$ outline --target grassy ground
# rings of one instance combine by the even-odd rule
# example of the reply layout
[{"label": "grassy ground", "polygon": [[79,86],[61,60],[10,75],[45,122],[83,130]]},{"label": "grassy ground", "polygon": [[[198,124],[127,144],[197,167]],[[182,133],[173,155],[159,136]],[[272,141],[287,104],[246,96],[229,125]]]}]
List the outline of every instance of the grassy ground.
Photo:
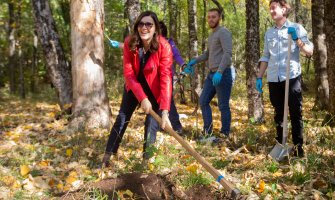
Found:
[{"label": "grassy ground", "polygon": [[[114,177],[122,173],[137,172],[161,174],[169,174],[174,185],[183,191],[195,185],[208,185],[212,190],[224,192],[210,175],[178,144],[176,140],[167,134],[159,133],[156,146],[150,149],[154,157],[145,169],[141,164],[141,159],[144,125],[144,116],[140,110],[136,111],[128,127],[118,155],[114,160],[116,172],[98,169],[109,133],[97,130],[93,132],[81,132],[71,135],[65,134],[67,123],[66,119],[55,120],[59,110],[51,89],[45,88],[41,94],[22,100],[15,96],[10,96],[5,88],[0,91],[0,199],[42,199],[57,198],[67,192],[87,188],[89,184],[108,177]],[[192,137],[200,133],[202,125],[201,113],[199,109],[196,115],[191,115],[195,107],[190,103],[183,105],[177,104],[178,112],[187,116],[182,121],[185,130],[189,135],[186,139],[200,154],[239,188],[243,194],[250,199],[335,199],[334,171],[335,165],[334,147],[335,139],[334,128],[321,125],[325,112],[313,111],[313,94],[305,92],[303,108],[306,158],[300,159],[290,159],[286,162],[278,164],[266,156],[274,144],[275,131],[273,123],[273,110],[268,100],[267,88],[264,89],[265,111],[265,122],[261,124],[255,124],[247,118],[247,103],[244,79],[240,77],[234,85],[231,103],[232,115],[232,137],[218,146],[197,143]],[[112,112],[115,121],[121,99],[118,94],[121,90],[119,86],[118,90],[109,87]],[[220,126],[219,113],[214,100],[213,104],[214,132],[218,133]],[[91,188],[86,190],[87,198],[102,199],[107,198],[97,190]],[[124,198],[129,191],[115,191],[120,199]]]}]

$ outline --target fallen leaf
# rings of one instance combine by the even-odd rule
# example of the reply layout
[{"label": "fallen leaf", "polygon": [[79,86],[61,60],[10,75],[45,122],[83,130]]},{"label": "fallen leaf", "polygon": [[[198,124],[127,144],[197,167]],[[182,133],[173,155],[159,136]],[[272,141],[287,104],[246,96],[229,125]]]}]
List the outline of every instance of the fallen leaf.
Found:
[{"label": "fallen leaf", "polygon": [[29,174],[30,170],[29,166],[25,165],[21,165],[20,168],[20,174],[23,176],[27,176],[25,175]]},{"label": "fallen leaf", "polygon": [[197,165],[193,164],[192,164],[188,166],[187,165],[186,170],[195,174],[196,173],[198,168]]},{"label": "fallen leaf", "polygon": [[37,164],[41,167],[47,167],[49,165],[50,161],[47,161],[45,160],[40,162]]},{"label": "fallen leaf", "polygon": [[133,197],[133,193],[129,190],[127,190],[123,193],[129,196],[131,199]]},{"label": "fallen leaf", "polygon": [[72,156],[73,150],[71,149],[66,149],[66,156],[71,157]]},{"label": "fallen leaf", "polygon": [[258,190],[256,190],[260,193],[263,193],[265,188],[265,182],[262,180],[261,179],[258,185]]}]

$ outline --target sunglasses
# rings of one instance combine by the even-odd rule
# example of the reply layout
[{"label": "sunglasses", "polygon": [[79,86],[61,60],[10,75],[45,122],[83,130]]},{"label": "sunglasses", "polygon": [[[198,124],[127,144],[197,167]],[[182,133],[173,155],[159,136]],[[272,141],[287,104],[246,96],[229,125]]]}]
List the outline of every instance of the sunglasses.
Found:
[{"label": "sunglasses", "polygon": [[139,28],[143,28],[144,26],[149,29],[151,29],[154,24],[149,22],[139,22],[138,26]]}]

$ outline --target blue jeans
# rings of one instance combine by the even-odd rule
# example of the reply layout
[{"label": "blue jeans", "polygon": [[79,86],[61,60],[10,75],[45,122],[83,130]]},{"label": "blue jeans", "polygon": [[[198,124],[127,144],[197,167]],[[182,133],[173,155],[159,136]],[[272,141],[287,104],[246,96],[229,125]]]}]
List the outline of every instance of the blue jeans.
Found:
[{"label": "blue jeans", "polygon": [[202,113],[204,126],[203,130],[205,134],[211,134],[213,126],[212,121],[212,111],[210,106],[210,102],[217,93],[218,102],[218,106],[221,113],[221,128],[220,132],[224,134],[229,135],[230,131],[231,117],[231,113],[229,103],[232,87],[233,83],[235,79],[235,68],[226,68],[222,75],[222,78],[218,86],[213,86],[212,79],[215,72],[210,72],[205,80],[202,92],[200,96],[200,105]]},{"label": "blue jeans", "polygon": [[[128,92],[124,89],[122,100],[120,108],[119,113],[113,126],[110,133],[105,152],[109,153],[116,154],[131,117],[136,108],[139,103],[132,91],[130,89]],[[159,129],[159,125],[157,121],[150,115],[146,115],[145,124],[144,142],[143,147],[143,158],[149,158],[149,154],[146,151],[149,146],[154,144],[156,140],[156,134]],[[151,102],[153,110],[161,116],[161,112],[155,99],[149,99],[150,103]]]}]

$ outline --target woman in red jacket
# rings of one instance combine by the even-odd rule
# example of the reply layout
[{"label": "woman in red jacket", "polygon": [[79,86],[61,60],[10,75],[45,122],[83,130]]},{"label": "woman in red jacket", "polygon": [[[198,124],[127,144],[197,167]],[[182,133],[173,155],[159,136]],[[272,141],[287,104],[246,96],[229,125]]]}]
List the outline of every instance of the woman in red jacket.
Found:
[{"label": "woman in red jacket", "polygon": [[131,117],[138,103],[147,115],[145,121],[144,149],[143,158],[146,159],[150,158],[145,149],[156,141],[156,134],[159,129],[159,123],[149,114],[150,108],[162,116],[162,129],[166,126],[171,126],[168,116],[170,107],[172,87],[171,73],[171,67],[173,60],[171,48],[169,44],[161,35],[158,18],[154,12],[150,11],[144,11],[137,19],[134,25],[133,34],[126,38],[123,51],[124,57],[123,61],[124,69],[125,88],[123,95],[119,113],[111,131],[102,163],[108,168],[111,155],[116,154],[120,143]]}]

